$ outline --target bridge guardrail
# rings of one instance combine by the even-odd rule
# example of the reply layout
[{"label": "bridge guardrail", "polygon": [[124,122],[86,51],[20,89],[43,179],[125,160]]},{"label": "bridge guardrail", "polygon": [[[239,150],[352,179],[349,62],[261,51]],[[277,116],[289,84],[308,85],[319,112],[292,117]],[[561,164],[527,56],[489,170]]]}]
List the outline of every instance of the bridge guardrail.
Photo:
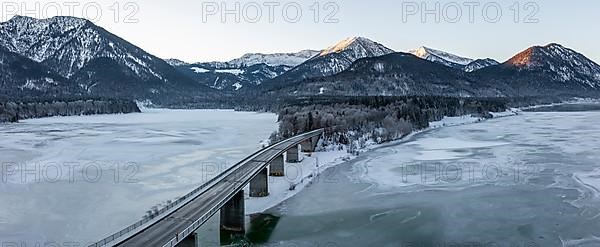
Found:
[{"label": "bridge guardrail", "polygon": [[[235,168],[244,163],[248,160],[256,156],[265,150],[289,140],[290,139],[286,139],[275,143],[261,149],[248,156],[227,169],[223,172],[208,181],[209,182],[204,183],[192,191],[181,197],[159,210],[156,216],[149,218],[145,218],[136,222],[129,226],[93,244],[89,245],[89,247],[99,247],[104,246],[109,243],[131,232],[149,222],[156,219],[163,214],[173,208],[177,207],[185,201],[189,199],[193,196],[194,198],[199,195],[195,195],[216,181],[227,175]],[[303,135],[322,130],[317,130],[301,134]],[[199,220],[193,223],[195,224],[201,220]]]},{"label": "bridge guardrail", "polygon": [[[176,246],[180,239],[184,239],[186,237],[198,228],[203,223],[209,219],[222,205],[217,205],[209,210],[207,214],[201,217],[181,232],[177,233],[176,237],[173,238],[161,247],[172,247]],[[292,139],[300,136],[307,135],[314,132],[321,132],[321,135],[324,131],[324,129],[320,129],[312,131],[278,142],[274,145],[277,145],[281,143],[288,141]],[[250,179],[247,180],[239,186],[244,187],[248,183]],[[273,146],[272,144],[266,148],[260,150],[262,151],[254,153],[256,154],[263,151],[261,150],[266,150]],[[254,154],[249,157],[255,156]]]}]

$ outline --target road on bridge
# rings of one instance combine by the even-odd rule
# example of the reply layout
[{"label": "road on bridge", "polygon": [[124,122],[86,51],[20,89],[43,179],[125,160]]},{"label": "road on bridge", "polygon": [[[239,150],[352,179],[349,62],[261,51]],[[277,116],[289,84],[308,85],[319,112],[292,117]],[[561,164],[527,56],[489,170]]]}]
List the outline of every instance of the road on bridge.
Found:
[{"label": "road on bridge", "polygon": [[253,157],[241,163],[236,164],[237,168],[234,168],[231,172],[188,203],[184,205],[161,220],[125,240],[115,244],[114,246],[125,246],[129,247],[148,246],[162,246],[169,243],[177,234],[182,232],[197,220],[210,214],[214,208],[224,204],[226,200],[244,188],[245,184],[254,176],[263,169],[274,159],[295,145],[313,137],[318,136],[323,132],[319,131],[313,131],[289,139],[268,147],[264,149]]}]

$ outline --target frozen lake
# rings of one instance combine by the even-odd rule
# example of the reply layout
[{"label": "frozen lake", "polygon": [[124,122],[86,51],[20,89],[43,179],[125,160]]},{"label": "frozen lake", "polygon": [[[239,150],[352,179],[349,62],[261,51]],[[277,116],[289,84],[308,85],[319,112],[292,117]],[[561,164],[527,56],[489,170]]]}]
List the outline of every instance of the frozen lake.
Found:
[{"label": "frozen lake", "polygon": [[27,120],[21,123],[0,125],[0,154],[2,165],[2,181],[0,185],[0,238],[4,243],[23,242],[32,247],[34,243],[52,242],[62,244],[69,242],[85,243],[99,240],[142,218],[152,207],[185,194],[209,179],[223,169],[259,149],[262,141],[277,129],[276,115],[227,111],[197,110],[148,110],[140,114],[65,117]]},{"label": "frozen lake", "polygon": [[519,116],[487,121],[483,123],[437,129],[417,135],[405,143],[381,148],[364,154],[355,160],[332,169],[333,175],[322,179],[268,212],[280,218],[273,231],[264,231],[269,234],[268,242],[293,246],[555,246],[600,246],[600,112],[555,112],[551,113],[524,113]]}]

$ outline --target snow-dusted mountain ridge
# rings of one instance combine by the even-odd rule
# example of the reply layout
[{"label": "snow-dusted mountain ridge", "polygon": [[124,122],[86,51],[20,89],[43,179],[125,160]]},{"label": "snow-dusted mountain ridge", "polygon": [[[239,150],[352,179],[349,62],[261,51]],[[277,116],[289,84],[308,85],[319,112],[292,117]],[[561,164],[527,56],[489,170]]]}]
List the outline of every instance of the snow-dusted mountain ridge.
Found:
[{"label": "snow-dusted mountain ridge", "polygon": [[194,93],[202,93],[203,89],[190,79],[180,74],[172,67],[161,59],[146,52],[140,48],[113,34],[87,20],[74,17],[55,17],[47,19],[38,19],[20,16],[16,16],[7,21],[0,24],[0,45],[12,52],[22,55],[47,67],[62,76],[77,82],[79,86],[91,94],[96,95],[125,96],[139,99],[154,98],[163,93],[188,93],[192,87],[198,91]]},{"label": "snow-dusted mountain ridge", "polygon": [[231,60],[227,63],[240,67],[241,66],[250,66],[263,63],[272,66],[286,66],[293,67],[298,65],[313,57],[319,53],[318,51],[310,50],[304,50],[299,52],[293,53],[278,53],[270,54],[256,53],[252,53],[246,54],[239,58]]},{"label": "snow-dusted mountain ridge", "polygon": [[559,44],[554,43],[544,46],[536,46],[529,48],[513,57],[503,64],[512,66],[520,70],[531,71],[540,71],[556,80],[565,82],[572,81],[584,84],[596,88],[600,88],[600,66],[596,63],[583,55],[571,49],[565,47]]},{"label": "snow-dusted mountain ridge", "polygon": [[299,65],[287,72],[266,83],[265,87],[278,87],[283,85],[290,84],[309,78],[314,78],[332,75],[339,73],[347,69],[356,61],[362,58],[371,57],[375,57],[393,53],[394,51],[379,43],[363,37],[351,37],[343,40],[323,50],[316,56]]}]

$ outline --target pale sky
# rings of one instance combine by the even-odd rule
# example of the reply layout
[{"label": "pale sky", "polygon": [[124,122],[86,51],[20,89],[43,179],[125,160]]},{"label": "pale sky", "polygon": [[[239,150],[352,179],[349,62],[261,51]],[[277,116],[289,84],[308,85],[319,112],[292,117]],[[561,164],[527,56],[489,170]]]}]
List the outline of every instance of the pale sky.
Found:
[{"label": "pale sky", "polygon": [[[456,5],[446,4],[452,1],[440,1],[424,0],[420,1],[378,0],[365,1],[351,0],[307,0],[285,1],[270,0],[238,1],[240,22],[236,23],[234,14],[226,15],[226,22],[221,21],[222,3],[229,11],[236,12],[236,1],[160,0],[112,0],[94,1],[79,1],[80,5],[70,7],[64,4],[72,1],[38,1],[38,7],[35,1],[2,2],[2,21],[15,13],[35,17],[50,17],[58,14],[56,9],[60,8],[62,15],[72,15],[91,19],[96,18],[96,9],[100,9],[102,13],[96,24],[161,58],[177,58],[190,62],[232,59],[251,52],[273,53],[278,52],[293,52],[305,49],[323,49],[346,37],[363,36],[381,43],[397,51],[407,51],[423,45],[471,58],[493,58],[502,62],[529,46],[559,43],[582,53],[596,62],[600,62],[600,31],[600,1],[594,0],[567,1],[563,0],[542,0],[479,1],[475,0],[455,1]],[[425,15],[425,22],[421,21],[422,4],[433,14]],[[293,23],[297,7],[303,11],[298,23]],[[129,13],[135,13],[132,19],[139,23],[123,23]],[[323,23],[328,14],[335,14],[329,19],[338,23]],[[496,11],[499,6],[503,16],[496,18]],[[435,12],[441,17],[438,24],[435,20]],[[478,6],[467,6],[468,2],[477,2]],[[457,16],[457,6],[462,11],[462,17]],[[203,14],[209,14],[212,9],[215,15],[207,15],[203,22]],[[287,6],[287,13],[284,20],[283,7]],[[487,16],[483,15],[484,6],[488,7]],[[539,22],[535,23],[524,23],[525,19]],[[256,9],[261,9],[262,16],[258,17]],[[115,21],[116,9],[120,9],[119,14]],[[516,9],[520,10],[515,24]],[[319,9],[319,16],[315,15],[314,9]],[[435,2],[440,3],[440,7],[436,10]],[[129,1],[136,5],[126,5]],[[316,24],[315,17],[320,21]]]}]

